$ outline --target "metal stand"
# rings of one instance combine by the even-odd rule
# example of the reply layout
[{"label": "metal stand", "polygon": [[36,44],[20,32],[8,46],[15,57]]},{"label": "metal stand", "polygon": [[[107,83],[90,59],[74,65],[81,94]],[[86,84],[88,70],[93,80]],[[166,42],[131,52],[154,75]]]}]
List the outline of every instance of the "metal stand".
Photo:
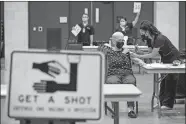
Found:
[{"label": "metal stand", "polygon": [[114,124],[119,124],[119,102],[115,102],[113,103],[114,105],[114,114],[115,112],[114,119]]}]

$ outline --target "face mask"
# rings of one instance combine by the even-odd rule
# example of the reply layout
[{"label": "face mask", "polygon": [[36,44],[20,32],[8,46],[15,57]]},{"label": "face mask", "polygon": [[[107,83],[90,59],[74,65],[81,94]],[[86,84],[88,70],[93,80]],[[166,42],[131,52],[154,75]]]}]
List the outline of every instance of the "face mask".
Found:
[{"label": "face mask", "polygon": [[148,36],[147,36],[143,34],[142,36],[141,34],[141,38],[143,41],[148,40],[149,40]]},{"label": "face mask", "polygon": [[124,43],[125,42],[117,42],[116,45],[117,48],[120,49],[123,47]]},{"label": "face mask", "polygon": [[120,22],[121,27],[122,26],[125,26],[125,22]]}]

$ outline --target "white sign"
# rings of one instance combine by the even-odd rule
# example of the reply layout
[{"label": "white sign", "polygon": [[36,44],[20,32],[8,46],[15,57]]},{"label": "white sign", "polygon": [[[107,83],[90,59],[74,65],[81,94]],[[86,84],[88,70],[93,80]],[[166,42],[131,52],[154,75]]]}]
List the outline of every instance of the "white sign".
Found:
[{"label": "white sign", "polygon": [[77,23],[76,26],[74,26],[71,32],[76,36],[78,35],[81,30],[81,28]]},{"label": "white sign", "polygon": [[141,3],[139,2],[134,2],[134,3],[133,13],[139,13],[141,9]]},{"label": "white sign", "polygon": [[44,118],[67,119],[74,119],[97,120],[101,119],[103,111],[103,92],[102,90],[104,81],[105,74],[104,57],[102,53],[96,52],[92,53],[80,51],[63,51],[60,53],[34,52],[18,51],[12,52],[10,84],[9,88],[8,113],[9,117],[18,118]]},{"label": "white sign", "polygon": [[39,26],[38,29],[39,32],[42,32],[43,31],[43,27],[41,26]]},{"label": "white sign", "polygon": [[67,23],[67,17],[60,17],[60,23]]},{"label": "white sign", "polygon": [[85,8],[84,11],[85,14],[88,14],[88,8]]},{"label": "white sign", "polygon": [[99,23],[99,8],[96,8],[96,14],[95,12],[96,16],[95,14],[96,19],[96,23]]},{"label": "white sign", "polygon": [[33,27],[33,31],[36,31],[38,29],[35,27]]}]

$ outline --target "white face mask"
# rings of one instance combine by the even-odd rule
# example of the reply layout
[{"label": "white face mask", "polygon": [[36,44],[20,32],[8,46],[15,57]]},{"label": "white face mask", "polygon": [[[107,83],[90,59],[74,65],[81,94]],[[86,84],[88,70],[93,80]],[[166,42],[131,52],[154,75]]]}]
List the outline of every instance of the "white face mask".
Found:
[{"label": "white face mask", "polygon": [[125,26],[125,22],[121,21],[123,22],[120,22],[121,27],[122,26]]},{"label": "white face mask", "polygon": [[82,29],[83,33],[85,33],[85,28]]},{"label": "white face mask", "polygon": [[123,19],[120,20],[120,25],[123,26],[125,26],[127,22]]}]

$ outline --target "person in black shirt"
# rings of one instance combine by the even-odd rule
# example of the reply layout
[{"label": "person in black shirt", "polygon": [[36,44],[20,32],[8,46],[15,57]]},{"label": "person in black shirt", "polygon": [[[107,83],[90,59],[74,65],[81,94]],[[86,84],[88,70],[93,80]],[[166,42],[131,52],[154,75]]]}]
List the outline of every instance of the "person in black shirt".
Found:
[{"label": "person in black shirt", "polygon": [[[161,33],[151,22],[147,21],[143,21],[141,24],[140,29],[140,33],[142,37],[144,37],[145,40],[149,41],[148,44],[150,52],[148,54],[140,55],[135,53],[131,54],[133,57],[142,58],[152,58],[159,54],[161,57],[161,62],[164,63],[173,63],[174,60],[178,60],[180,56],[180,54],[178,50],[165,35],[161,34]],[[169,110],[173,108],[176,92],[176,86],[178,79],[178,75],[176,74],[168,74],[168,76],[163,80],[162,81],[160,85],[160,92],[159,96],[160,100],[161,109],[165,110]]]},{"label": "person in black shirt", "polygon": [[82,17],[82,23],[78,24],[81,28],[81,31],[79,32],[77,41],[78,43],[82,43],[84,47],[85,46],[92,46],[93,44],[93,40],[94,30],[93,26],[89,25],[88,22],[89,18],[87,14],[83,14]]},{"label": "person in black shirt", "polygon": [[117,33],[117,31],[122,32],[124,36],[128,36],[127,45],[133,45],[132,42],[133,44],[132,33],[133,26],[134,28],[139,19],[140,13],[141,12],[137,13],[137,14],[134,21],[132,22],[127,22],[127,19],[124,17],[120,18],[120,21],[119,26],[117,26],[115,30]]}]

